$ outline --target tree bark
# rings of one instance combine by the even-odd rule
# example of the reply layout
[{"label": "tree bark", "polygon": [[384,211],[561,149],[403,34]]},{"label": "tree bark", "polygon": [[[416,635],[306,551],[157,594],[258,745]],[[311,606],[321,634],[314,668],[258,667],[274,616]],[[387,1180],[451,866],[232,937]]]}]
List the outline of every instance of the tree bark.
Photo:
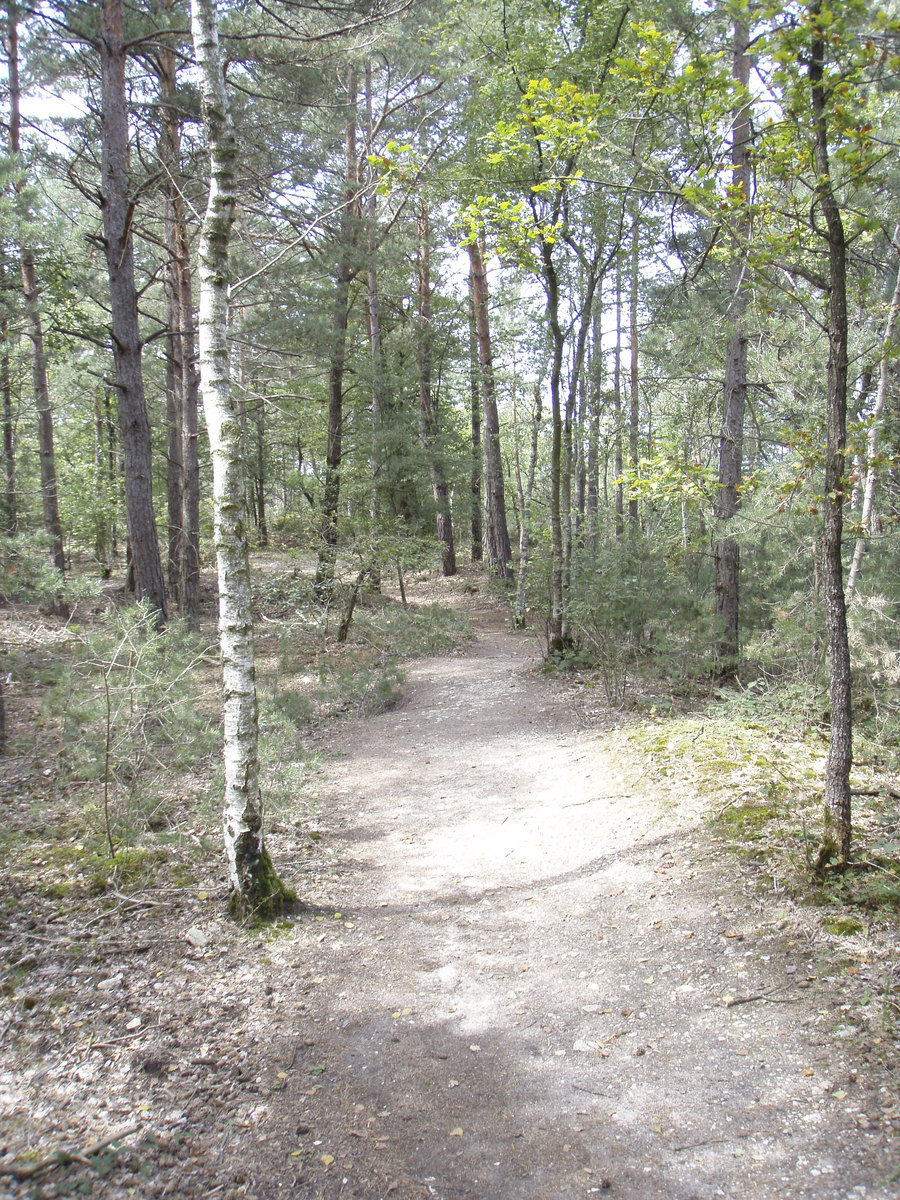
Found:
[{"label": "tree bark", "polygon": [[471,415],[471,436],[472,464],[470,490],[471,500],[471,560],[479,563],[483,558],[483,530],[482,477],[483,457],[481,432],[482,418],[482,406],[479,380],[480,376],[474,302],[470,287],[469,306],[470,375]]},{"label": "tree bark", "polygon": [[438,425],[433,405],[431,378],[432,373],[430,335],[431,314],[430,247],[430,230],[427,207],[423,200],[417,224],[418,256],[418,352],[420,405],[419,410],[419,440],[428,467],[436,510],[437,532],[442,558],[442,573],[446,578],[456,574],[455,545],[449,499],[449,491],[440,454]]},{"label": "tree bark", "polygon": [[552,351],[550,374],[551,410],[552,429],[551,433],[550,492],[551,556],[550,609],[548,623],[548,654],[562,654],[568,647],[564,632],[565,594],[563,584],[563,545],[561,513],[562,420],[561,401],[561,378],[564,342],[564,336],[559,317],[559,285],[550,242],[541,239],[542,274],[546,297],[548,323],[550,327]]},{"label": "tree bark", "polygon": [[615,416],[614,453],[615,490],[615,526],[617,539],[624,536],[624,507],[622,415],[622,397],[621,393],[622,361],[622,270],[621,255],[617,255],[616,264],[616,342],[614,359],[613,404]]},{"label": "tree bark", "polygon": [[[602,311],[596,311],[594,315],[590,380],[588,423],[588,441],[586,467],[585,528],[585,547],[592,554],[596,554],[599,546],[599,459],[600,415],[602,403],[603,365],[602,340]],[[602,310],[602,290],[600,306]]]},{"label": "tree bark", "polygon": [[[630,344],[630,404],[629,427],[629,464],[632,471],[637,475],[639,458],[639,377],[638,336],[638,296],[640,276],[639,271],[640,260],[639,253],[639,217],[636,208],[632,218],[632,237],[629,324]],[[629,521],[633,531],[637,529],[639,516],[639,509],[636,491],[632,490],[628,505]]]},{"label": "tree bark", "polygon": [[880,359],[878,388],[867,435],[866,470],[860,521],[862,533],[857,537],[844,599],[849,606],[857,587],[863,557],[871,530],[875,490],[878,476],[877,459],[880,425],[888,391],[889,359],[900,302],[900,268],[897,277],[887,320]]},{"label": "tree bark", "polygon": [[[28,333],[31,345],[32,374],[36,408],[38,416],[38,435],[44,531],[48,540],[51,560],[61,575],[65,574],[65,556],[59,511],[53,435],[53,413],[48,379],[34,255],[31,248],[23,244],[20,250],[20,267]],[[12,157],[20,154],[20,88],[18,64],[18,5],[10,4],[8,18],[8,63],[10,116],[9,129],[9,148]],[[23,184],[16,183],[17,196],[22,192]],[[61,612],[65,605],[56,605]]]},{"label": "tree bark", "polygon": [[830,850],[829,825],[833,831],[837,862],[842,866],[849,862],[852,834],[852,816],[849,777],[852,761],[851,669],[842,567],[842,545],[847,403],[848,339],[845,232],[830,173],[827,106],[824,81],[825,36],[820,25],[821,0],[812,0],[809,6],[812,39],[808,75],[811,92],[813,127],[813,160],[816,178],[816,196],[824,220],[829,269],[827,329],[829,342],[826,411],[826,448],[823,511],[822,561],[827,637],[830,661],[830,739],[825,771],[826,838],[823,850]]},{"label": "tree bark", "polygon": [[[532,416],[531,433],[527,474],[524,486],[522,478],[518,434],[516,429],[515,454],[515,466],[520,514],[519,537],[519,554],[515,611],[515,628],[524,629],[527,624],[527,571],[529,558],[533,495],[538,453],[539,438],[542,415],[541,390],[543,379],[539,378],[534,389],[534,408]],[[514,407],[513,420],[516,425],[517,415]]]},{"label": "tree bark", "polygon": [[350,285],[355,273],[352,259],[358,233],[357,105],[358,101],[356,68],[352,65],[348,67],[346,91],[345,166],[344,202],[341,213],[328,385],[328,434],[325,477],[321,510],[322,519],[319,550],[314,587],[319,602],[328,602],[333,592],[337,551],[343,421],[343,379],[346,361],[346,346],[350,301]]},{"label": "tree bark", "polygon": [[127,51],[124,40],[123,0],[103,0],[101,8],[101,205],[110,294],[112,338],[119,417],[124,454],[126,520],[133,559],[136,597],[147,600],[157,612],[157,626],[164,626],[167,616],[165,585],[152,498],[151,437],[142,376],[142,350],[135,279],[132,228],[136,200],[129,194],[129,134],[126,101],[126,71]]},{"label": "tree bark", "polygon": [[[167,424],[168,574],[170,591],[180,606],[181,615],[190,628],[197,628],[199,596],[199,471],[197,425],[198,391],[189,238],[181,172],[181,122],[177,101],[177,63],[174,51],[168,44],[161,45],[156,60],[162,111],[160,145],[160,159],[163,170],[164,230],[167,257],[164,270],[164,285],[167,328]],[[164,0],[164,8],[171,8],[172,0]]]},{"label": "tree bark", "polygon": [[17,503],[15,451],[14,433],[15,425],[13,416],[10,374],[9,339],[8,321],[4,318],[0,324],[0,394],[2,398],[2,407],[4,478],[4,514],[3,525],[6,536],[13,537],[17,534]]},{"label": "tree bark", "polygon": [[483,420],[482,438],[483,452],[484,528],[488,563],[492,572],[506,579],[512,576],[511,552],[507,522],[499,433],[499,419],[497,407],[488,311],[489,298],[486,271],[482,249],[477,240],[472,238],[467,247],[470,261],[470,282],[474,311],[480,368]]},{"label": "tree bark", "polygon": [[[747,339],[744,326],[747,300],[744,282],[746,267],[744,244],[750,227],[745,214],[738,219],[736,235],[732,240],[732,256],[730,272],[731,330],[727,346],[723,400],[723,413],[719,450],[719,472],[716,514],[722,526],[731,521],[739,507],[743,452],[743,431],[747,384]],[[736,540],[723,532],[715,545],[715,608],[717,624],[716,673],[722,678],[734,675],[739,659],[739,603],[740,549]],[[748,29],[741,21],[735,21],[733,35],[733,80],[742,88],[742,102],[734,111],[732,121],[732,186],[740,191],[745,207],[750,199],[751,109],[745,98],[749,82]]]},{"label": "tree bark", "polygon": [[264,843],[262,800],[259,781],[257,696],[255,678],[253,615],[244,500],[244,474],[240,423],[232,400],[229,355],[227,344],[230,234],[234,215],[237,145],[229,110],[219,49],[215,0],[191,0],[192,31],[204,105],[204,123],[210,158],[210,186],[199,251],[201,390],[212,452],[215,529],[219,584],[219,627],[224,689],[224,836],[231,891],[231,910],[237,915],[270,916],[295,898],[276,875]]}]

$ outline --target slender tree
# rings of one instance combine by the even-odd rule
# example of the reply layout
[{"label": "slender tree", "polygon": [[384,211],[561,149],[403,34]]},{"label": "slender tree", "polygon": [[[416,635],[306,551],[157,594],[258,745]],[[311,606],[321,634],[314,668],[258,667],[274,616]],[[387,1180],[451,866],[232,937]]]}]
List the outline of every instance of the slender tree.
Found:
[{"label": "slender tree", "polygon": [[201,389],[212,454],[216,546],[219,584],[219,627],[224,689],[224,837],[231,889],[231,910],[237,915],[269,916],[295,897],[277,877],[264,842],[262,800],[259,780],[258,721],[252,605],[245,508],[243,450],[239,417],[232,399],[228,342],[229,247],[235,207],[237,143],[228,103],[220,54],[215,0],[191,0],[192,30],[204,104],[204,124],[210,159],[210,186],[199,249]]},{"label": "slender tree", "polygon": [[470,282],[480,369],[483,422],[482,438],[483,456],[484,529],[489,567],[494,573],[505,578],[512,578],[511,551],[507,523],[500,443],[499,418],[496,397],[489,318],[489,296],[484,254],[478,237],[471,237],[467,246],[470,263]]},{"label": "slender tree", "polygon": [[[48,376],[34,252],[24,241],[20,250],[20,265],[29,340],[31,345],[32,372],[35,400],[38,416],[39,449],[44,527],[49,544],[51,559],[62,575],[65,571],[65,557],[59,508],[54,447],[53,414]],[[12,157],[20,154],[20,94],[18,48],[18,5],[10,4],[8,12],[7,41],[10,115],[9,124],[9,148]],[[19,182],[16,186],[17,195],[21,197],[25,183]]]},{"label": "slender tree", "polygon": [[[732,187],[738,201],[738,214],[733,235],[730,274],[730,332],[726,352],[721,434],[719,444],[719,471],[716,514],[723,527],[732,520],[739,506],[742,474],[744,413],[747,387],[747,339],[745,325],[747,302],[746,271],[746,246],[750,226],[746,214],[750,199],[751,112],[748,97],[749,79],[748,28],[742,20],[736,20],[733,29],[733,75],[738,101],[733,113],[731,141]],[[715,609],[718,623],[716,653],[718,675],[725,677],[735,672],[739,654],[739,597],[740,551],[738,541],[723,530],[715,545]]]}]

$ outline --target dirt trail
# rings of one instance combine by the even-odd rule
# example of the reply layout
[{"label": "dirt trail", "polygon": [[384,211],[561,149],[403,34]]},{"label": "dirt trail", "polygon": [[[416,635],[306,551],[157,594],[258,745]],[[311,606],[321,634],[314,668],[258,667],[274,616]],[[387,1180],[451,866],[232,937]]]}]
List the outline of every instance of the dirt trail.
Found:
[{"label": "dirt trail", "polygon": [[402,706],[372,719],[347,721],[323,734],[329,783],[322,797],[323,840],[337,853],[326,901],[291,948],[301,1004],[285,1091],[270,1098],[266,1195],[434,1197],[497,1200],[560,1200],[606,1193],[620,1200],[888,1196],[898,1186],[882,1183],[894,1167],[891,1082],[874,1037],[799,916],[743,889],[737,867],[712,844],[698,799],[648,785],[644,762],[613,722],[592,721],[563,684],[534,673],[536,642],[504,631],[502,615],[484,605],[472,614],[481,636],[470,652],[413,666]]}]

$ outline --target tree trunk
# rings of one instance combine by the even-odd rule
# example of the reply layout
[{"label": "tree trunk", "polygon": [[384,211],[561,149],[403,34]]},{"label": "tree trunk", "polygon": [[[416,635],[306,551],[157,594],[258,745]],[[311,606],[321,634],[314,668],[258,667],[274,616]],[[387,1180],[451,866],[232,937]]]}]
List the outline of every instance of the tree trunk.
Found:
[{"label": "tree trunk", "polygon": [[239,420],[232,400],[228,343],[229,242],[234,213],[237,146],[226,95],[218,41],[215,0],[191,0],[192,31],[204,105],[204,122],[210,157],[210,189],[199,249],[201,390],[212,452],[215,528],[219,583],[219,626],[224,688],[224,837],[231,889],[231,910],[237,915],[268,917],[296,898],[276,875],[264,843],[258,755],[258,714],[255,676],[252,601],[244,503],[243,459]]},{"label": "tree trunk", "polygon": [[[867,539],[871,534],[875,490],[878,476],[877,461],[879,430],[888,390],[889,360],[900,301],[900,270],[899,268],[886,325],[879,365],[879,379],[876,399],[867,434],[866,469],[860,520],[861,535],[857,537],[845,594],[846,602],[849,606],[856,589]],[[895,246],[900,228],[894,236]]]},{"label": "tree trunk", "polygon": [[[638,347],[638,297],[640,276],[639,271],[640,262],[639,249],[639,217],[636,208],[632,218],[632,231],[629,330],[630,338],[630,406],[629,429],[629,466],[637,477],[639,458],[639,370]],[[633,531],[637,529],[639,516],[637,492],[633,489],[628,508],[630,525]]]},{"label": "tree trunk", "polygon": [[[747,384],[747,341],[744,323],[747,301],[744,280],[746,269],[746,252],[743,244],[749,231],[746,216],[742,215],[732,245],[730,284],[731,304],[731,331],[727,347],[723,401],[723,414],[719,451],[719,474],[716,513],[719,523],[729,523],[739,508],[743,453],[743,431]],[[739,597],[740,551],[738,542],[722,532],[715,545],[715,609],[717,622],[716,673],[723,678],[735,674],[739,657]],[[732,185],[741,192],[745,206],[750,200],[751,113],[749,104],[742,100],[732,118]],[[749,86],[748,29],[742,22],[735,21],[733,37],[733,79],[743,90]]]},{"label": "tree trunk", "polygon": [[470,288],[469,304],[471,428],[472,467],[470,488],[471,498],[471,561],[482,562],[483,554],[482,466],[483,460],[481,429],[482,423],[478,349],[476,329],[474,300]]},{"label": "tree trunk", "polygon": [[11,538],[17,534],[17,502],[14,433],[15,427],[12,408],[12,400],[10,374],[9,339],[8,321],[4,318],[0,323],[0,394],[2,398],[2,406],[4,478],[4,509],[3,526],[5,535]]},{"label": "tree trunk", "polygon": [[599,460],[600,414],[602,405],[603,365],[602,340],[602,311],[596,311],[593,320],[593,337],[590,380],[588,424],[588,443],[586,469],[585,530],[585,547],[592,555],[597,553],[599,542],[598,534],[599,508]]},{"label": "tree trunk", "polygon": [[175,229],[180,271],[179,290],[180,337],[183,375],[181,444],[183,529],[182,534],[180,591],[182,617],[191,629],[199,629],[200,558],[199,406],[200,402],[200,379],[197,360],[190,247],[187,220],[183,202],[179,194],[175,208]]},{"label": "tree trunk", "polygon": [[445,577],[456,575],[455,548],[448,487],[440,456],[439,433],[432,400],[430,326],[431,320],[430,241],[430,231],[427,207],[424,201],[421,206],[417,225],[418,243],[418,313],[419,319],[418,342],[420,404],[419,409],[419,436],[421,448],[428,466],[436,509],[437,533],[442,555],[442,572]]},{"label": "tree trunk", "polygon": [[[563,593],[567,598],[571,593],[573,541],[572,484],[574,473],[577,487],[578,455],[576,451],[578,444],[575,434],[578,390],[582,379],[586,349],[590,330],[593,301],[597,280],[596,270],[592,267],[587,277],[584,297],[572,362],[564,416],[562,469],[561,476],[561,496],[563,547]],[[563,619],[563,639],[568,642],[570,638],[567,621]]]},{"label": "tree trunk", "polygon": [[561,378],[564,342],[564,336],[559,319],[559,286],[550,242],[541,239],[542,273],[547,303],[547,316],[551,334],[552,352],[550,378],[552,432],[551,437],[550,503],[551,553],[550,608],[548,623],[548,654],[560,654],[568,648],[564,632],[565,594],[563,584],[563,544],[561,514],[562,421],[561,400]]},{"label": "tree trunk", "polygon": [[621,254],[616,259],[616,342],[614,360],[614,373],[613,404],[615,415],[614,459],[615,485],[615,526],[617,539],[624,536],[624,506],[622,416],[622,397],[621,393],[622,359],[622,272]]},{"label": "tree trunk", "polygon": [[320,543],[314,587],[319,602],[328,602],[333,590],[337,551],[343,420],[343,380],[346,358],[346,345],[349,316],[350,286],[355,272],[352,260],[357,236],[358,172],[356,137],[357,115],[357,86],[356,69],[352,64],[348,69],[346,90],[345,173],[344,204],[341,213],[328,385],[328,434],[325,477],[321,509],[322,517]]},{"label": "tree trunk", "polygon": [[261,396],[256,399],[256,406],[254,416],[257,440],[257,467],[255,483],[256,497],[256,520],[258,537],[260,546],[268,547],[268,536],[266,512],[266,467],[265,444],[265,398]]},{"label": "tree trunk", "polygon": [[[366,235],[368,322],[371,371],[372,417],[372,462],[373,478],[371,500],[373,520],[377,523],[381,515],[382,492],[385,482],[382,476],[385,468],[383,437],[384,431],[383,352],[376,255],[377,251],[376,227],[377,211],[377,180],[373,171],[367,182],[368,191],[366,199]],[[374,128],[372,106],[373,89],[371,60],[367,60],[365,70],[366,122],[368,155],[374,154]]]},{"label": "tree trunk", "polygon": [[[61,574],[65,574],[65,557],[59,512],[53,436],[53,415],[48,379],[34,255],[28,246],[22,245],[20,252],[20,263],[22,287],[25,303],[28,334],[31,344],[33,386],[38,417],[38,436],[44,530],[48,540],[51,560]],[[9,148],[12,157],[20,154],[20,89],[18,63],[18,13],[16,4],[9,7],[8,34],[8,61],[10,117],[9,130]],[[24,184],[16,182],[16,194],[21,194]],[[57,609],[62,612],[66,606],[58,604]]]},{"label": "tree trunk", "polygon": [[470,279],[480,366],[483,420],[484,523],[489,567],[496,574],[504,578],[512,578],[511,552],[507,522],[499,433],[499,418],[497,408],[488,312],[489,301],[486,270],[481,246],[475,238],[467,245],[470,261]]},{"label": "tree trunk", "polygon": [[[542,416],[541,389],[544,379],[540,378],[535,386],[527,480],[523,487],[517,429],[515,444],[515,466],[520,514],[519,537],[519,555],[515,611],[515,628],[524,629],[527,623],[527,570],[529,558],[533,494],[538,454],[539,436]],[[517,415],[514,409],[513,417],[515,425]]]},{"label": "tree trunk", "polygon": [[842,867],[850,860],[852,821],[849,777],[852,761],[851,670],[842,568],[842,543],[847,402],[848,332],[846,289],[846,247],[843,221],[831,180],[824,76],[825,34],[821,31],[821,0],[813,0],[808,9],[812,27],[811,55],[808,68],[813,116],[813,151],[817,198],[824,220],[829,266],[829,287],[827,325],[829,348],[827,375],[826,427],[827,433],[823,509],[822,563],[827,635],[830,664],[830,740],[825,773],[826,836],[820,860],[824,862],[834,840],[834,856]]},{"label": "tree trunk", "polygon": [[144,394],[141,357],[142,353],[133,252],[132,223],[136,202],[129,194],[129,136],[126,100],[126,51],[123,26],[123,0],[102,0],[100,37],[102,99],[101,139],[101,203],[105,249],[109,279],[113,351],[120,426],[124,453],[125,503],[128,532],[133,557],[136,597],[147,600],[157,612],[157,626],[162,627],[167,619],[165,585],[152,499],[151,435]]}]

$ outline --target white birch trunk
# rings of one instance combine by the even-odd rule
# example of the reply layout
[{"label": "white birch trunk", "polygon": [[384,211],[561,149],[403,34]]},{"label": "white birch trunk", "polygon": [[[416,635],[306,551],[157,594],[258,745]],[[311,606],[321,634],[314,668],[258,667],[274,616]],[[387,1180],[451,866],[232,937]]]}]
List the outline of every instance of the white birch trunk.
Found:
[{"label": "white birch trunk", "polygon": [[202,399],[211,448],[219,598],[219,628],[224,690],[224,837],[234,912],[265,916],[292,897],[278,880],[264,847],[258,752],[258,720],[249,562],[244,505],[244,470],[240,421],[232,401],[228,343],[229,243],[235,205],[235,170],[237,146],[228,105],[218,41],[216,0],[191,0],[192,32],[203,97],[204,123],[210,158],[210,189],[199,247],[199,349]]}]

